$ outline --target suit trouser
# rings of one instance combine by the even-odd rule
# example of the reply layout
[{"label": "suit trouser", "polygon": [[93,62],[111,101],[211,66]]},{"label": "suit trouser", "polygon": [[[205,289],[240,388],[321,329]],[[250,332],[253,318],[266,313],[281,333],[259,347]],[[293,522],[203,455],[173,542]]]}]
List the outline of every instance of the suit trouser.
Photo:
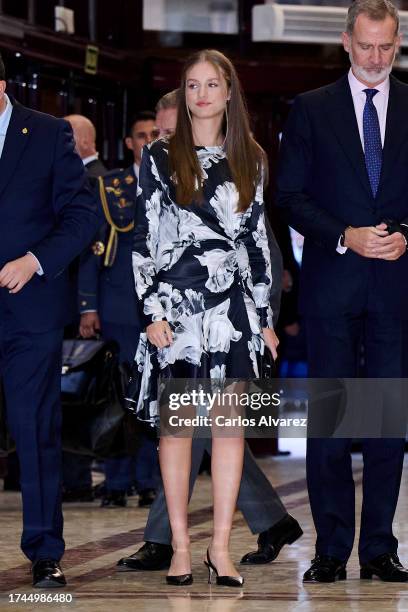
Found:
[{"label": "suit trouser", "polygon": [[[363,313],[359,316],[346,316],[335,318],[307,319],[309,377],[314,378],[355,378],[357,369],[360,343],[364,339],[366,367],[365,372],[366,378],[397,378],[407,376],[408,339],[406,322],[386,314]],[[355,532],[355,494],[350,451],[352,441],[348,439],[310,438],[307,445],[307,479],[311,508],[317,533],[316,554],[333,556],[341,560],[347,560],[352,550]],[[363,478],[363,500],[359,544],[359,558],[363,564],[381,554],[388,552],[396,552],[398,543],[393,534],[392,525],[398,499],[404,454],[404,440],[396,438],[370,439],[362,439],[362,450],[364,463]]]},{"label": "suit trouser", "polygon": [[21,542],[22,550],[31,561],[43,558],[61,559],[64,551],[63,520],[61,506],[61,419],[60,396],[61,380],[62,328],[44,333],[32,333],[20,324],[0,301],[0,370],[3,380],[6,400],[7,420],[11,435],[15,441],[20,465],[23,512],[23,530]]},{"label": "suit trouser", "polygon": [[[286,516],[287,512],[280,498],[256,462],[246,442],[245,447],[243,471],[237,504],[253,534],[265,531]],[[167,509],[163,484],[161,483],[154,501],[151,507],[144,533],[144,541],[166,544],[171,544],[171,531]],[[199,438],[193,438],[192,445],[192,459],[190,479],[189,499],[191,496],[205,449],[211,454],[211,439]]]}]

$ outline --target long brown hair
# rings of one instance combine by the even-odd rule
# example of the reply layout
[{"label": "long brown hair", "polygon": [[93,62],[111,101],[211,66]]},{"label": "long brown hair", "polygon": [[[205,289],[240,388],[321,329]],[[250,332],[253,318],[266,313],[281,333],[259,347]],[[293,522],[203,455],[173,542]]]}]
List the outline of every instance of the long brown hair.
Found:
[{"label": "long brown hair", "polygon": [[216,70],[222,74],[226,81],[230,97],[228,104],[228,128],[224,145],[232,178],[239,194],[238,212],[245,211],[250,205],[255,195],[256,185],[260,178],[262,170],[267,175],[267,165],[266,156],[263,150],[254,139],[251,134],[247,109],[236,70],[230,60],[217,50],[204,50],[195,53],[188,58],[183,67],[180,87],[178,91],[178,114],[176,130],[169,143],[169,161],[170,171],[176,179],[176,192],[177,202],[182,205],[188,205],[194,201],[199,202],[202,198],[201,182],[202,172],[194,146],[191,121],[188,114],[186,100],[186,86],[187,74],[191,67],[202,62],[207,62],[213,65]]}]

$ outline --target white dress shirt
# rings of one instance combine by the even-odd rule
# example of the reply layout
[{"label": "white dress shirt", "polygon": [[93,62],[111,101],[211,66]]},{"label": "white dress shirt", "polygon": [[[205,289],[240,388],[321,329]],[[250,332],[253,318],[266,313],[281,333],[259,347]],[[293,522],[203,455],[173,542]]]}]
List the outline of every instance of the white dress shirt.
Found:
[{"label": "white dress shirt", "polygon": [[4,110],[0,115],[0,158],[1,158],[7,131],[10,121],[12,113],[13,108],[11,103],[7,95],[8,94],[4,94],[4,98],[6,103],[6,106]]},{"label": "white dress shirt", "polygon": [[139,178],[140,166],[138,164],[134,163],[133,166],[134,172],[139,183]]},{"label": "white dress shirt", "polygon": [[[351,69],[350,70],[348,76],[349,83],[355,111],[362,146],[364,151],[363,120],[363,114],[366,101],[366,95],[364,90],[369,88],[359,81],[355,76]],[[389,95],[390,83],[389,76],[384,81],[374,88],[379,91],[373,98],[373,102],[377,112],[380,127],[382,146],[384,146],[385,133],[387,113]]]},{"label": "white dress shirt", "polygon": [[[348,78],[355,111],[361,143],[364,152],[363,114],[366,101],[366,94],[364,90],[369,88],[356,78],[351,68],[349,69]],[[387,113],[389,95],[390,83],[389,76],[384,81],[374,88],[379,91],[373,98],[373,102],[376,109],[379,121],[382,145],[384,148],[385,133]],[[338,253],[343,254],[347,251],[347,247],[340,246],[340,238],[336,249]]]},{"label": "white dress shirt", "polygon": [[82,161],[84,165],[85,166],[93,161],[94,161],[98,160],[99,156],[97,152],[96,154],[94,154],[82,159]]}]

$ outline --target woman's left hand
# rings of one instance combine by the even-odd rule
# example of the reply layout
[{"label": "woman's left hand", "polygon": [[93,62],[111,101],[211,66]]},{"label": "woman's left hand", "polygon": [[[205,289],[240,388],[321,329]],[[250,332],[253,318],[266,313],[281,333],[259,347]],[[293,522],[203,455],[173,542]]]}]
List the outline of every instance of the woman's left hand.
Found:
[{"label": "woman's left hand", "polygon": [[271,352],[274,360],[278,359],[277,358],[277,348],[279,344],[279,340],[273,329],[269,328],[263,328],[262,333],[263,331],[263,336],[265,344]]}]

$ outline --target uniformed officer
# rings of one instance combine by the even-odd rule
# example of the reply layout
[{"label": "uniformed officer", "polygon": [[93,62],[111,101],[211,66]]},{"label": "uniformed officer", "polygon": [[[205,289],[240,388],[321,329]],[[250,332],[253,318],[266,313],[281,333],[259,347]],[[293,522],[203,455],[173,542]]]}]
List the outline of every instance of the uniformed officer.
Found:
[{"label": "uniformed officer", "polygon": [[[88,502],[94,500],[94,492],[92,486],[92,458],[93,457],[63,450],[63,502]],[[96,144],[96,129],[92,122],[85,115],[73,114],[63,117],[71,124],[75,143],[75,148],[83,163],[87,174],[90,179],[91,186],[97,190],[98,186],[97,179],[107,173],[107,169],[99,157]],[[64,329],[64,338],[74,338],[77,333],[79,316],[72,323]],[[77,283],[79,257],[71,266],[70,271]]]},{"label": "uniformed officer", "polygon": [[[120,362],[129,364],[133,361],[141,330],[140,309],[135,289],[131,261],[132,239],[136,203],[137,181],[133,166],[127,169],[116,169],[99,178],[99,197],[105,220],[90,248],[82,254],[80,263],[78,293],[79,297],[80,325],[79,330],[82,337],[89,338],[100,332],[105,340],[115,340],[120,348]],[[127,501],[126,493],[134,481],[139,495],[139,505],[149,505],[154,498],[158,469],[156,441],[154,437],[142,434],[137,455],[106,459],[105,464],[106,486],[107,492],[102,501],[102,506],[125,506]]]}]

